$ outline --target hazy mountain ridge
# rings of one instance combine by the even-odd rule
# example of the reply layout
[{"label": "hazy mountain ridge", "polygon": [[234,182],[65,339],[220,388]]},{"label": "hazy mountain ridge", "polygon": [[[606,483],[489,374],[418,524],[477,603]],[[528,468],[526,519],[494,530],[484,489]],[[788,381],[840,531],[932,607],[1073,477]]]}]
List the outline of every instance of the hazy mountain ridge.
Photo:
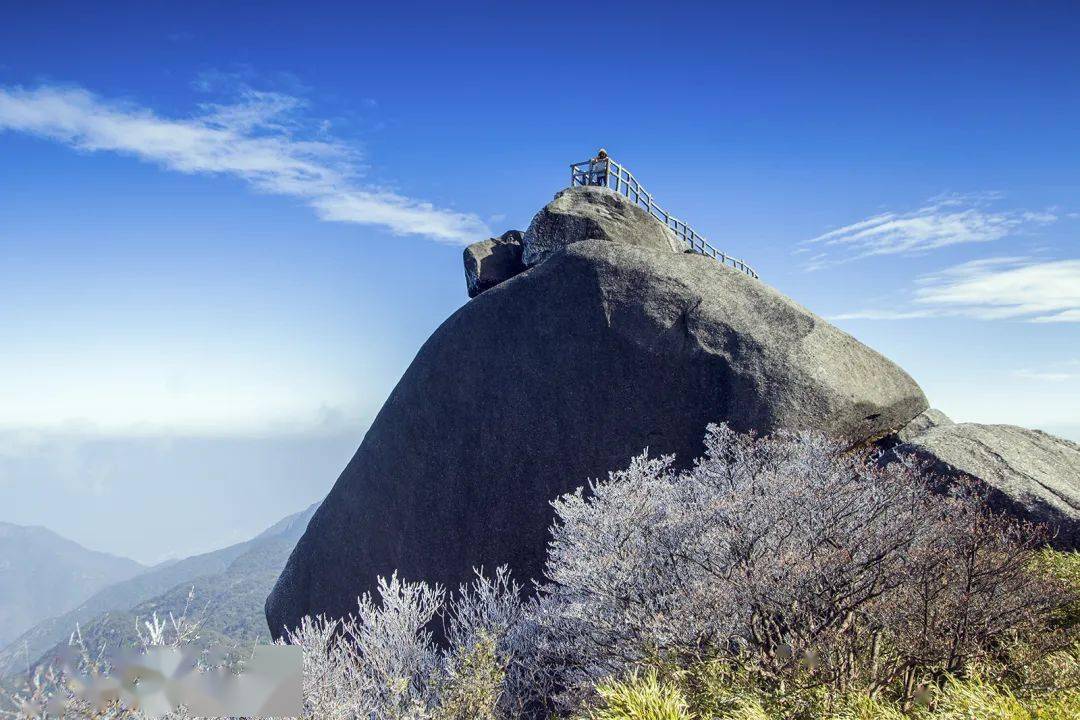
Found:
[{"label": "hazy mountain ridge", "polygon": [[222,549],[157,566],[136,577],[104,588],[74,609],[41,622],[0,650],[0,677],[24,670],[28,659],[32,663],[66,642],[78,625],[90,647],[123,645],[136,641],[136,620],[149,618],[155,611],[161,617],[183,612],[191,587],[196,589],[190,613],[203,620],[203,637],[209,641],[228,639],[244,643],[269,636],[263,613],[263,603],[318,503],[307,509],[285,518],[251,539]]},{"label": "hazy mountain ridge", "polygon": [[[88,549],[43,527],[18,525],[0,522],[0,645],[5,644],[46,618],[69,611],[103,588],[145,572],[147,568],[134,560]],[[44,586],[49,592],[40,592]]]}]

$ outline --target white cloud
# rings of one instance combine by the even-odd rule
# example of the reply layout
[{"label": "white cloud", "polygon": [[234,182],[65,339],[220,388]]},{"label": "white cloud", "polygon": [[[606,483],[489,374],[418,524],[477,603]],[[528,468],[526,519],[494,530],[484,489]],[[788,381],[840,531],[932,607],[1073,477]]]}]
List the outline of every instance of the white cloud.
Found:
[{"label": "white cloud", "polygon": [[1040,370],[1024,369],[1013,372],[1015,376],[1025,379],[1050,382],[1062,382],[1074,379],[1080,376],[1073,373]]},{"label": "white cloud", "polygon": [[835,314],[828,317],[832,320],[902,320],[923,318],[942,315],[942,313],[933,312],[929,310],[898,310],[876,309],[868,309]]},{"label": "white cloud", "polygon": [[976,195],[947,195],[932,199],[925,206],[909,212],[885,212],[820,235],[802,243],[824,248],[824,252],[808,261],[805,269],[812,270],[871,256],[921,253],[958,244],[990,242],[1021,232],[1030,226],[1050,224],[1059,218],[1051,211],[992,210],[989,206],[1001,198],[998,194],[985,193]]},{"label": "white cloud", "polygon": [[301,198],[324,220],[384,226],[398,234],[418,234],[449,242],[470,242],[491,234],[481,219],[474,215],[441,208],[376,187],[359,184],[359,153],[345,143],[307,129],[320,124],[302,116],[305,101],[289,95],[244,89],[236,102],[229,104],[203,104],[195,117],[176,119],[162,117],[150,110],[130,104],[105,100],[81,88],[43,86],[33,89],[0,87],[0,128],[47,138],[86,152],[114,152],[136,157],[182,173],[226,174],[242,179],[258,191]]},{"label": "white cloud", "polygon": [[1080,380],[1080,359],[1072,359],[1053,363],[1038,369],[1026,368],[1014,371],[1014,375],[1024,379],[1045,382],[1059,383],[1069,381]]},{"label": "white cloud", "polygon": [[884,310],[865,310],[837,315],[834,319],[857,319],[888,320],[956,316],[986,320],[1013,319],[1036,323],[1080,322],[1080,260],[1035,261],[1030,259],[1001,257],[972,261],[920,279],[911,301],[906,307]]}]

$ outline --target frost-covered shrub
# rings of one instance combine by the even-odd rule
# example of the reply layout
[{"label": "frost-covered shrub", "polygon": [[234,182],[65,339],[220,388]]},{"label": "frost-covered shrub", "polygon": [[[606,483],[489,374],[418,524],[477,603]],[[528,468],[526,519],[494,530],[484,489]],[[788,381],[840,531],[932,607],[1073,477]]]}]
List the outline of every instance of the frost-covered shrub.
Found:
[{"label": "frost-covered shrub", "polygon": [[304,689],[306,717],[335,719],[381,717],[389,719],[426,718],[434,702],[434,678],[440,661],[430,631],[426,629],[443,603],[443,590],[421,583],[411,584],[400,581],[396,575],[379,581],[377,598],[366,595],[360,599],[357,615],[340,620],[305,618],[300,627],[287,635],[287,642],[302,647],[304,659]]},{"label": "frost-covered shrub", "polygon": [[985,514],[979,502],[960,488],[947,495],[931,492],[924,469],[908,461],[885,466],[814,433],[781,433],[765,438],[738,435],[724,426],[709,426],[704,456],[685,471],[675,471],[672,458],[638,456],[628,468],[554,502],[557,518],[546,568],[549,583],[528,616],[534,679],[572,706],[588,695],[593,684],[639,665],[668,661],[684,665],[721,656],[749,665],[781,687],[792,682],[875,689],[900,684],[909,698],[920,684],[992,656],[1007,638],[1024,633],[1039,634],[1051,610],[1063,602],[1062,590],[1028,571],[1039,536],[1034,529]]},{"label": "frost-covered shrub", "polygon": [[511,578],[507,568],[501,566],[491,579],[480,573],[471,585],[462,587],[449,604],[446,615],[446,648],[443,653],[443,680],[440,685],[440,719],[448,720],[493,720],[498,717],[518,717],[523,711],[516,695],[507,691],[507,669],[520,649],[515,634],[525,616],[521,588]]},{"label": "frost-covered shrub", "polygon": [[[501,567],[491,579],[480,573],[472,584],[463,587],[448,601],[443,589],[422,583],[406,583],[393,576],[379,581],[378,596],[360,598],[358,614],[341,620],[307,619],[286,640],[302,647],[305,665],[305,718],[316,720],[343,718],[363,720],[491,720],[507,714],[502,708],[505,671],[512,655],[506,641],[509,629],[520,621],[522,610],[519,587],[512,582],[506,569]],[[430,628],[441,617],[445,624],[446,644],[438,646]]]}]

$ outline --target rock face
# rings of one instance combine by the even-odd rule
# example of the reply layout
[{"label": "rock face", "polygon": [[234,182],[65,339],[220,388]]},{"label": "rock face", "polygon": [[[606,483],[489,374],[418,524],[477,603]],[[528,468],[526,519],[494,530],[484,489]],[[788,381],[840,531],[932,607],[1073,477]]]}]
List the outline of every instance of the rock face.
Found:
[{"label": "rock face", "polygon": [[946,414],[931,407],[917,416],[894,436],[897,442],[907,442],[919,435],[935,427],[953,425],[954,423]]},{"label": "rock face", "polygon": [[622,195],[608,188],[595,186],[580,186],[563,190],[535,216],[524,236],[523,263],[529,267],[541,262],[554,252],[570,244],[586,240],[600,240],[670,252],[683,252],[683,248],[673,232],[657,219]]},{"label": "rock face", "polygon": [[989,488],[992,505],[1020,517],[1049,525],[1058,533],[1056,545],[1075,548],[1080,546],[1080,445],[1042,432],[1009,425],[989,425],[962,423],[934,427],[895,448],[894,453],[911,453],[932,463],[935,470],[949,477],[969,477]]},{"label": "rock face", "polygon": [[[521,581],[540,576],[551,519],[550,500],[626,464],[646,446],[653,453],[675,453],[683,463],[701,454],[705,424],[725,420],[738,430],[769,431],[780,427],[821,429],[854,444],[895,432],[928,407],[921,389],[898,366],[764,284],[704,256],[672,252],[664,236],[654,237],[640,227],[629,233],[632,244],[617,242],[619,236],[570,244],[540,264],[484,292],[453,314],[426,342],[379,413],[358,450],[311,521],[266,604],[269,625],[276,635],[306,614],[355,612],[357,595],[372,589],[377,575],[427,580],[455,588],[472,577],[472,568],[509,565]],[[592,204],[608,205],[610,198],[595,192],[571,192],[553,203],[588,203],[581,221],[544,210],[530,228],[534,261],[554,243],[553,224],[583,236],[605,227]]]},{"label": "rock face", "polygon": [[522,232],[515,230],[509,230],[500,237],[474,243],[465,248],[463,256],[468,294],[470,298],[474,297],[523,271],[525,267],[522,262]]}]

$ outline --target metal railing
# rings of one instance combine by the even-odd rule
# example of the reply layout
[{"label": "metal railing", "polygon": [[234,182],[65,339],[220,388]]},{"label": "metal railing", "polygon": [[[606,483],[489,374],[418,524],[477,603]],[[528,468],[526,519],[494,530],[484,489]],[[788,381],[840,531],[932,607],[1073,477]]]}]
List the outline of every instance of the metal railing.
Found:
[{"label": "metal railing", "polygon": [[571,165],[571,186],[600,186],[612,189],[628,198],[665,224],[690,251],[708,256],[733,267],[756,279],[760,276],[743,261],[718,250],[684,222],[674,217],[656,203],[651,193],[647,191],[625,167],[605,155]]}]

